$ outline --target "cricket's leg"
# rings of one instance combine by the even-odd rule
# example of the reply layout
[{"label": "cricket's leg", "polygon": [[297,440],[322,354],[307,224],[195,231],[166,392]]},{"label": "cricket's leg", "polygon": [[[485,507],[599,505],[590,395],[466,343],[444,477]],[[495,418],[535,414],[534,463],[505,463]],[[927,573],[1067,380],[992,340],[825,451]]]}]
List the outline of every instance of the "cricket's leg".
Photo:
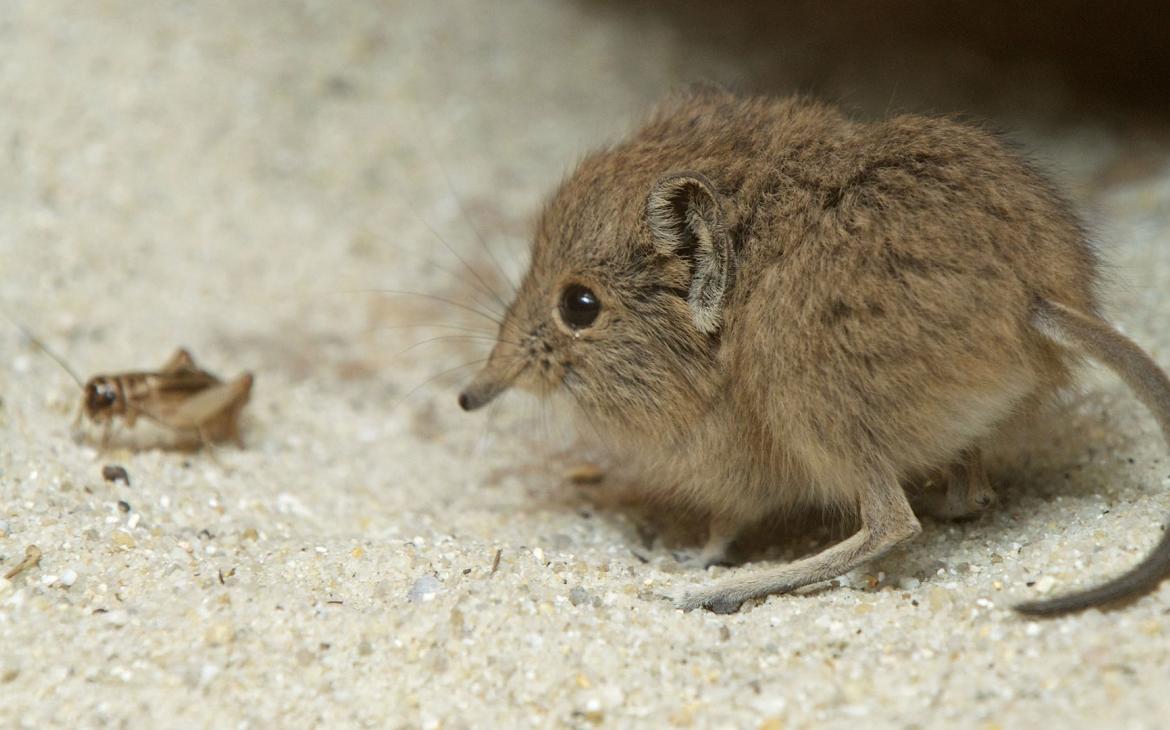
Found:
[{"label": "cricket's leg", "polygon": [[225,439],[232,440],[239,449],[245,449],[245,444],[239,426],[241,412],[249,400],[255,377],[250,373],[244,373],[233,382],[236,386],[236,396],[226,416],[227,422],[225,429]]},{"label": "cricket's leg", "polygon": [[213,463],[222,469],[226,470],[226,466],[220,461],[217,455],[217,450],[205,427],[199,427],[197,431],[202,446]]},{"label": "cricket's leg", "polygon": [[103,427],[101,437],[99,443],[99,454],[104,454],[109,450],[112,434],[112,430],[113,424],[112,420],[106,420]]},{"label": "cricket's leg", "polygon": [[208,454],[217,465],[223,466],[217,457],[213,444],[214,438],[223,436],[222,427],[216,424],[225,418],[238,420],[238,414],[248,400],[253,382],[253,376],[249,373],[245,373],[234,380],[211,387],[193,396],[167,417],[168,425],[177,430],[187,430],[194,431],[198,434],[201,444],[208,449]]},{"label": "cricket's leg", "polygon": [[70,435],[74,443],[81,444],[86,440],[86,430],[83,425],[83,421],[85,413],[84,405],[79,403],[76,415],[71,424],[70,429]]},{"label": "cricket's leg", "polygon": [[219,436],[220,440],[233,442],[238,449],[243,449],[245,446],[239,426],[240,415],[243,408],[246,404],[246,400],[239,400],[234,404],[232,408],[224,413],[221,418],[221,423],[217,424],[215,429]]},{"label": "cricket's leg", "polygon": [[164,424],[179,430],[195,430],[206,429],[208,434],[215,433],[208,428],[216,419],[233,412],[238,413],[249,399],[254,377],[248,372],[231,381],[212,386],[190,397],[165,418]]},{"label": "cricket's leg", "polygon": [[834,578],[884,554],[900,543],[917,535],[921,529],[902,487],[893,475],[873,475],[862,488],[859,504],[862,527],[856,534],[816,555],[774,568],[763,569],[717,582],[712,585],[687,590],[676,598],[675,605],[686,610],[704,607],[718,613],[733,613],[745,600],[765,595],[788,592],[804,586]]},{"label": "cricket's leg", "polygon": [[160,369],[160,373],[173,374],[183,372],[189,372],[197,369],[193,358],[189,352],[183,348],[178,348]]}]

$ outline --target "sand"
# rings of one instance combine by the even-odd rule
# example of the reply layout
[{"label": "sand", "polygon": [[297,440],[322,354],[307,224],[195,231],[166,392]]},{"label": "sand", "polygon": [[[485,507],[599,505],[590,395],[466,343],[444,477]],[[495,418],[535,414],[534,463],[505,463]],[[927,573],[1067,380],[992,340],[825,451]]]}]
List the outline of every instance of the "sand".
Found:
[{"label": "sand", "polygon": [[[734,616],[678,612],[661,595],[741,568],[685,571],[658,540],[647,549],[646,514],[617,506],[621,487],[571,484],[566,471],[606,457],[568,432],[556,410],[516,396],[472,417],[454,407],[459,384],[486,353],[493,324],[474,313],[396,289],[471,302],[476,293],[460,257],[503,296],[522,268],[527,235],[542,198],[585,149],[617,136],[671,86],[701,77],[782,90],[814,86],[877,115],[892,106],[989,115],[1041,158],[1084,209],[1113,268],[1109,310],[1125,331],[1170,365],[1170,179],[1163,119],[1140,123],[1092,112],[1044,69],[998,77],[977,58],[921,48],[890,68],[817,71],[798,45],[704,43],[663,17],[603,2],[66,2],[8,0],[0,6],[0,304],[84,375],[157,367],[181,344],[222,377],[253,371],[257,387],[243,418],[246,449],[224,444],[212,455],[151,448],[168,434],[138,426],[104,452],[71,436],[78,386],[14,327],[0,323],[0,571],[9,572],[35,544],[41,560],[0,585],[0,727],[561,727],[896,728],[1161,727],[1170,715],[1170,583],[1124,610],[1034,623],[1011,613],[1012,602],[1085,585],[1135,563],[1155,541],[1170,509],[1170,467],[1154,422],[1111,375],[1092,369],[1061,411],[1043,418],[996,464],[1002,504],[980,519],[959,525],[929,521],[914,544],[808,595],[756,601]],[[796,534],[755,560],[809,548],[808,536]],[[102,466],[124,467],[130,484],[104,480]],[[500,308],[483,293],[469,307]]]}]

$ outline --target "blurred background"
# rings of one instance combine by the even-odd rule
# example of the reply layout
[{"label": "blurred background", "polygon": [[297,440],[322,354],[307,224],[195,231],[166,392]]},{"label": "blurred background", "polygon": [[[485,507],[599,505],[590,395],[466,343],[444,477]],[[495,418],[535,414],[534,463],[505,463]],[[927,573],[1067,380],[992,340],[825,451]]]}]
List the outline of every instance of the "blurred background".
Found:
[{"label": "blurred background", "polygon": [[82,369],[117,367],[155,354],[173,331],[196,343],[248,350],[253,367],[297,377],[349,358],[349,374],[385,366],[378,353],[418,333],[381,334],[368,353],[351,349],[400,310],[427,309],[419,299],[346,297],[338,291],[369,288],[421,290],[462,301],[472,297],[460,256],[486,277],[499,275],[479,239],[483,237],[513,279],[521,272],[529,227],[542,199],[585,150],[618,137],[671,88],[697,80],[714,81],[753,93],[815,93],[865,117],[912,111],[963,115],[999,129],[1030,151],[1088,213],[1108,249],[1124,235],[1095,214],[1107,193],[1166,174],[1170,136],[1170,45],[1163,40],[1170,14],[1161,3],[1008,2],[641,2],[625,0],[372,1],[92,3],[80,8],[14,0],[0,7],[0,137],[5,158],[0,183],[0,265],[6,276],[5,306],[41,331],[76,340],[105,332],[128,352],[86,353]]}]

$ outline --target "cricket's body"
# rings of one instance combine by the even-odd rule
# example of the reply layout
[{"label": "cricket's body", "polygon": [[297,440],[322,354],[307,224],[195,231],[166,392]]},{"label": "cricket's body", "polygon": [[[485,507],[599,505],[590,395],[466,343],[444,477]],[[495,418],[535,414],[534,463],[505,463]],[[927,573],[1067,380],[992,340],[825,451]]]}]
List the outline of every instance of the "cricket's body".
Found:
[{"label": "cricket's body", "polygon": [[246,373],[229,382],[197,367],[192,357],[186,350],[180,349],[158,370],[94,376],[85,385],[80,415],[103,427],[102,446],[108,445],[114,422],[120,420],[131,429],[141,416],[173,432],[180,444],[207,445],[229,440],[243,446],[238,426],[239,414],[248,401],[253,381],[252,374]]}]

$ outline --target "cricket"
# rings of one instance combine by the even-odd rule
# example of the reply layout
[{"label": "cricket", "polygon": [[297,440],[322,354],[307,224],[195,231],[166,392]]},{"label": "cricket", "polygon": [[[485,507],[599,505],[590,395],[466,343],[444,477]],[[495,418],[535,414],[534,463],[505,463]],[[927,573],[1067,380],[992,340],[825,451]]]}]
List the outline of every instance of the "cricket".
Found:
[{"label": "cricket", "polygon": [[13,321],[28,339],[67,373],[81,389],[82,397],[72,430],[83,438],[83,419],[102,428],[98,447],[104,452],[111,444],[116,422],[120,421],[128,429],[132,429],[140,417],[174,434],[174,447],[196,449],[230,441],[242,449],[244,444],[239,427],[240,414],[250,398],[254,377],[248,371],[227,382],[198,366],[189,351],[180,347],[158,370],[95,375],[84,381],[66,362],[23,326]]},{"label": "cricket", "polygon": [[83,418],[102,426],[101,448],[108,448],[115,421],[120,418],[127,428],[133,428],[138,418],[143,417],[174,433],[181,446],[209,446],[229,440],[242,449],[243,441],[239,428],[239,415],[249,399],[254,380],[252,373],[244,373],[227,382],[196,365],[194,359],[187,350],[179,348],[158,371],[146,371],[94,376],[84,383],[82,403],[73,428],[79,427]]}]

